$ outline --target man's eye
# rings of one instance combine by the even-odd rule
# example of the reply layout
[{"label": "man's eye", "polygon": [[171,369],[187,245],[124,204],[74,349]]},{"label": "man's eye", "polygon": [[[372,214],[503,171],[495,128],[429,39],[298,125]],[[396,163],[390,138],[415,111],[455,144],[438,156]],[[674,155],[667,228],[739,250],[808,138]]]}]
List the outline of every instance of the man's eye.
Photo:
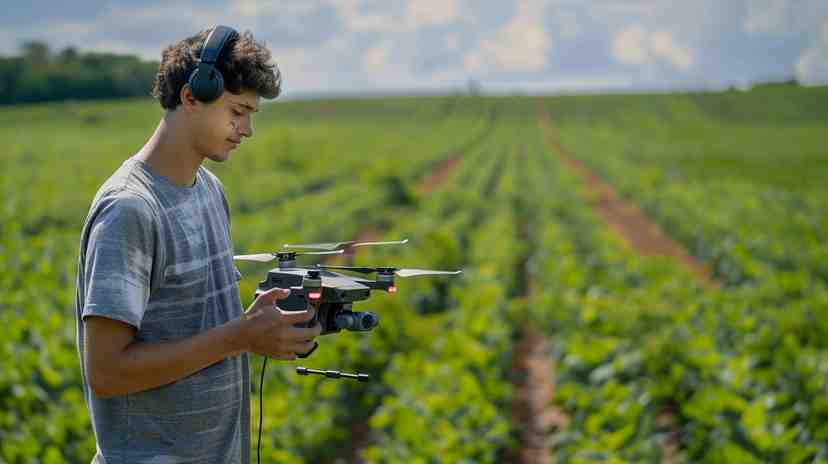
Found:
[{"label": "man's eye", "polygon": [[233,110],[233,114],[237,116],[242,116],[242,113],[235,110]]}]

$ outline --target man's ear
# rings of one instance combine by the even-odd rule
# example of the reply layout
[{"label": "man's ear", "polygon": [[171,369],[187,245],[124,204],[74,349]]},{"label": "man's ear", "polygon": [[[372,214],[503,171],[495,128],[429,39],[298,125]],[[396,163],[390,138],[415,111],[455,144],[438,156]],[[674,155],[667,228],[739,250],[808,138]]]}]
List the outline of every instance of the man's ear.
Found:
[{"label": "man's ear", "polygon": [[181,89],[180,94],[180,98],[183,108],[187,111],[191,111],[195,109],[200,102],[193,95],[189,84],[185,84]]}]

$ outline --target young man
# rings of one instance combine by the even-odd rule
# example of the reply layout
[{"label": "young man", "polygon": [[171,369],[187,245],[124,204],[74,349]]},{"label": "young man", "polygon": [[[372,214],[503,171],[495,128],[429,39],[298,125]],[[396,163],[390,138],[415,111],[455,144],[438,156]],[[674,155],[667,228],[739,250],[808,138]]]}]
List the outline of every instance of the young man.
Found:
[{"label": "young man", "polygon": [[221,181],[201,164],[205,158],[223,163],[244,137],[252,137],[251,113],[258,111],[259,97],[276,98],[280,89],[280,73],[270,61],[270,52],[254,41],[249,31],[241,35],[229,29],[214,65],[223,77],[223,92],[214,101],[199,101],[188,79],[198,66],[204,44],[212,30],[206,30],[165,49],[152,94],[166,111],[155,132],[138,152],[124,162],[95,194],[81,236],[76,299],[77,342],[86,399],[98,445],[93,464],[146,463],[248,463],[250,459],[250,379],[248,351],[286,361],[310,350],[321,327],[297,328],[293,325],[312,319],[313,309],[285,314],[275,304],[290,292],[276,288],[259,296],[245,312],[242,307],[237,282],[241,277],[234,264],[228,204]]}]

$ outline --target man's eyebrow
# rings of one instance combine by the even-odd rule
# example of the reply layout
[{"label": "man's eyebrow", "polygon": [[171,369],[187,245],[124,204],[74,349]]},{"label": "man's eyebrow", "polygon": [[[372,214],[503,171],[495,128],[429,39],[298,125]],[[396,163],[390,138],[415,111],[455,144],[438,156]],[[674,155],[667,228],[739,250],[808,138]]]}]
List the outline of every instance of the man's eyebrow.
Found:
[{"label": "man's eyebrow", "polygon": [[243,103],[237,102],[233,102],[234,104],[239,105],[249,110],[254,112],[258,112],[259,110],[249,105]]}]

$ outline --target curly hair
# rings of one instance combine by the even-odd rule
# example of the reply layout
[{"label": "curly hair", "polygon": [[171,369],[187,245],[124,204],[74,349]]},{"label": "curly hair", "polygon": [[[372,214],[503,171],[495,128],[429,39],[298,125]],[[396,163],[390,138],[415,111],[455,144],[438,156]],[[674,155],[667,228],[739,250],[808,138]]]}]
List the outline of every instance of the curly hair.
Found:
[{"label": "curly hair", "polygon": [[[281,92],[281,74],[275,62],[271,61],[271,53],[265,46],[256,42],[249,30],[228,39],[217,59],[216,66],[223,76],[225,90],[238,95],[244,90],[256,92],[259,96],[269,99],[275,99]],[[162,60],[155,78],[151,95],[158,100],[163,108],[173,110],[181,103],[180,92],[183,86],[188,83],[189,76],[197,66],[203,45],[212,29],[207,29],[167,47],[162,54]]]}]

